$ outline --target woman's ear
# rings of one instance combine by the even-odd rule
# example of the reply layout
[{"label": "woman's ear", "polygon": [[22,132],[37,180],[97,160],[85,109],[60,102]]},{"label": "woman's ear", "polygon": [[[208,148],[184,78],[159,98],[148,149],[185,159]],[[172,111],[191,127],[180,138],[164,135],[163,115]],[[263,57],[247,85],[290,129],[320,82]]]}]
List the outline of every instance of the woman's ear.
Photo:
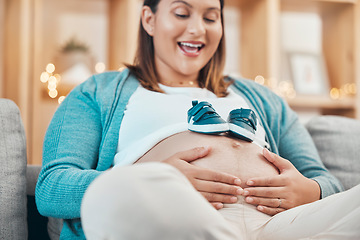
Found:
[{"label": "woman's ear", "polygon": [[155,15],[152,11],[149,6],[143,6],[141,14],[141,19],[144,30],[149,34],[147,35],[153,36],[154,28],[155,19]]}]

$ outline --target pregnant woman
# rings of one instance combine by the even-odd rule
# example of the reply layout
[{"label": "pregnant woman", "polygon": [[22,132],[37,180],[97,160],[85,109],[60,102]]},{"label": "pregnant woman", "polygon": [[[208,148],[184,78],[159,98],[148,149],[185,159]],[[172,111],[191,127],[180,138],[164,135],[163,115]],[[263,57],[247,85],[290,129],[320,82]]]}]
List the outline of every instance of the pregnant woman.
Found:
[{"label": "pregnant woman", "polygon": [[[297,239],[311,237],[330,239],[340,233],[350,237],[357,236],[358,207],[359,186],[339,194],[333,194],[342,190],[340,183],[326,170],[320,160],[310,136],[299,122],[296,115],[283,100],[266,88],[248,80],[223,77],[225,46],[223,20],[224,1],[220,0],[145,0],[142,9],[137,54],[134,63],[121,72],[109,72],[94,76],[73,90],[59,107],[48,129],[44,143],[43,165],[36,189],[36,201],[40,214],[65,220],[60,234],[62,239],[142,239]],[[217,116],[218,124],[226,128],[216,134],[190,131],[200,120],[205,122]],[[231,134],[228,128],[233,121],[251,122],[251,129],[236,124],[238,132],[243,128],[251,135]],[[190,110],[203,103],[199,109],[204,110],[199,118]],[[341,206],[342,211],[331,211]]]}]

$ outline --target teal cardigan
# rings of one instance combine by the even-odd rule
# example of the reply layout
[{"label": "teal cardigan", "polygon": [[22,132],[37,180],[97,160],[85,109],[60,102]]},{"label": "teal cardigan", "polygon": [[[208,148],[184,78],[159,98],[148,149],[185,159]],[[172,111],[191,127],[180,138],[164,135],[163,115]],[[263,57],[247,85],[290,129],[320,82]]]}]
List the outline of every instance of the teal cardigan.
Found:
[{"label": "teal cardigan", "polygon": [[[65,219],[60,239],[85,239],[81,226],[80,217],[80,207],[83,196],[90,183],[103,172],[111,167],[117,148],[120,126],[128,100],[139,85],[138,81],[127,69],[121,72],[109,72],[93,76],[70,93],[56,111],[46,133],[43,149],[42,169],[38,179],[35,196],[38,209],[41,215]],[[327,171],[322,163],[312,140],[305,128],[299,122],[297,116],[282,99],[265,87],[248,80],[240,79],[234,81],[231,87],[236,93],[240,94],[257,113],[265,130],[272,151],[291,161],[296,168],[305,176],[318,182],[321,188],[322,198],[342,190],[341,183]]]}]

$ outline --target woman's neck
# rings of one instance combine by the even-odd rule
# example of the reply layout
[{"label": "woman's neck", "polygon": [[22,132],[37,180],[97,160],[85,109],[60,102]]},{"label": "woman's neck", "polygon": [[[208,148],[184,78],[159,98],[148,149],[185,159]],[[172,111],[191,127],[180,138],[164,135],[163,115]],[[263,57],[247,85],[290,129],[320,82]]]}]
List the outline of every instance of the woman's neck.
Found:
[{"label": "woman's neck", "polygon": [[163,71],[158,71],[158,78],[159,76],[158,82],[166,86],[175,87],[199,87],[198,80],[198,74],[200,73],[195,74],[187,75],[171,71],[167,71],[161,70]]},{"label": "woman's neck", "polygon": [[188,80],[178,81],[162,80],[158,82],[166,86],[173,87],[199,87],[197,80],[196,81]]}]

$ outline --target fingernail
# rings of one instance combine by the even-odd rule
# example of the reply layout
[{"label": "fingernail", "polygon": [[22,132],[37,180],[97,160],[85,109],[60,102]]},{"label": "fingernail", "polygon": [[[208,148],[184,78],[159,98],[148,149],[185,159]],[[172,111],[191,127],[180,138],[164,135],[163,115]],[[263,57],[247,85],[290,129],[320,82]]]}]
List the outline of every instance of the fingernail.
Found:
[{"label": "fingernail", "polygon": [[237,200],[237,197],[231,197],[230,201],[234,203],[237,202],[238,198]]},{"label": "fingernail", "polygon": [[253,185],[255,183],[253,181],[249,180],[248,182],[247,180],[247,185]]},{"label": "fingernail", "polygon": [[236,192],[237,195],[242,195],[244,191],[242,188],[238,188]]},{"label": "fingernail", "polygon": [[241,184],[241,180],[239,179],[235,179],[234,183],[237,185],[240,185]]},{"label": "fingernail", "polygon": [[249,191],[245,190],[244,191],[244,195],[249,195]]},{"label": "fingernail", "polygon": [[220,209],[223,208],[223,204],[219,203],[217,204],[216,205],[216,209]]},{"label": "fingernail", "polygon": [[247,197],[246,200],[246,202],[250,203],[253,202],[253,198],[249,197]]},{"label": "fingernail", "polygon": [[258,206],[258,210],[263,211],[265,209],[261,206]]}]

